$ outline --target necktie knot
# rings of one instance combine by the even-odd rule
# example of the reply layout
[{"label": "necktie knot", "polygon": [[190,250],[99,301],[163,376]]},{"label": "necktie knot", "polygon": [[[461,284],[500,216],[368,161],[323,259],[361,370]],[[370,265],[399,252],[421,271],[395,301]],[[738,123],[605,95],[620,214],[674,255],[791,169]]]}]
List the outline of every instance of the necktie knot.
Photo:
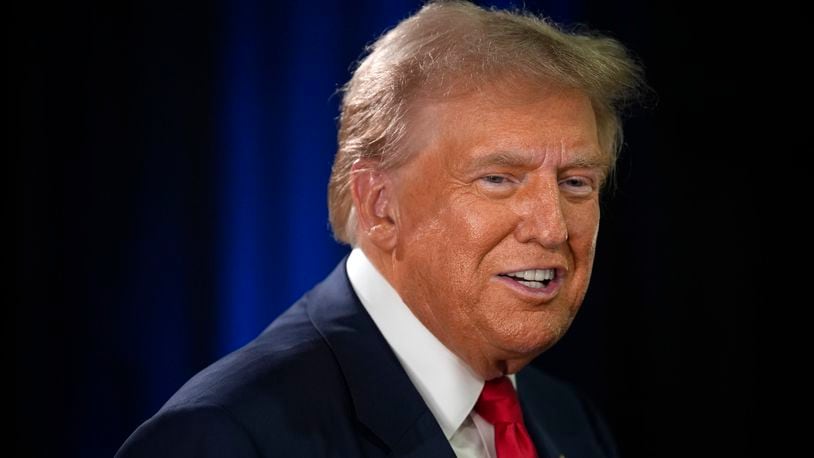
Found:
[{"label": "necktie knot", "polygon": [[516,392],[509,378],[504,376],[486,382],[479,398],[475,406],[475,411],[486,420],[493,425],[497,423],[523,423],[522,413],[517,396]]}]

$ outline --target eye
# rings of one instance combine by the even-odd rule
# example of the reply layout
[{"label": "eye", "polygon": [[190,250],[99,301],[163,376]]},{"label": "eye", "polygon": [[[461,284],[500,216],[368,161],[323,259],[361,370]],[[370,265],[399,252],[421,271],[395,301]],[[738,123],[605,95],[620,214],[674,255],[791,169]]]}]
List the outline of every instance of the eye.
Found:
[{"label": "eye", "polygon": [[566,191],[579,196],[586,196],[592,193],[594,190],[593,182],[587,178],[581,177],[568,177],[559,182],[560,186],[566,189]]},{"label": "eye", "polygon": [[515,192],[521,181],[522,180],[510,174],[489,174],[480,176],[476,181],[477,188],[486,196],[490,198],[504,198],[510,196]]},{"label": "eye", "polygon": [[482,176],[482,180],[489,184],[503,184],[507,182],[508,181],[507,177],[499,175],[488,175],[483,177]]}]

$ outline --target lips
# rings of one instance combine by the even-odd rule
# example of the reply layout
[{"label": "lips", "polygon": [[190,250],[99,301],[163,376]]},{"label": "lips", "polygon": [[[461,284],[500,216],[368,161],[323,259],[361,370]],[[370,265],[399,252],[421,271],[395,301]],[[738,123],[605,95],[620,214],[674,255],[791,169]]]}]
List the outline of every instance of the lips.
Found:
[{"label": "lips", "polygon": [[564,269],[557,267],[546,267],[544,268],[534,268],[511,271],[497,275],[497,280],[508,287],[524,296],[531,297],[535,299],[544,299],[553,298],[557,294],[562,283]]},{"label": "lips", "polygon": [[552,268],[546,269],[531,269],[507,273],[501,275],[517,281],[521,284],[530,288],[538,289],[546,287],[552,282],[556,275],[556,269]]}]

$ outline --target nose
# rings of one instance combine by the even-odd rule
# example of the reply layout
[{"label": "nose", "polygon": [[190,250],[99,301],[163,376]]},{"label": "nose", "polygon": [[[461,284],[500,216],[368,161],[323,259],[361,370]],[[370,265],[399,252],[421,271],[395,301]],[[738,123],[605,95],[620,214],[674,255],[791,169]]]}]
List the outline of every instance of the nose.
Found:
[{"label": "nose", "polygon": [[520,220],[515,229],[515,236],[520,243],[536,242],[548,249],[556,249],[568,240],[568,230],[563,211],[560,193],[558,185],[554,182],[534,191],[530,190],[519,210]]}]

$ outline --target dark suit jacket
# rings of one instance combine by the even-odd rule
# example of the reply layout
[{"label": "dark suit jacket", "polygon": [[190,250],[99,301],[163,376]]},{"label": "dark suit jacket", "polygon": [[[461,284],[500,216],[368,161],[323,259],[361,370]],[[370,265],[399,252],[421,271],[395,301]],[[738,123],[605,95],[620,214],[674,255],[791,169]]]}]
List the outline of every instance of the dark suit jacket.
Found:
[{"label": "dark suit jacket", "polygon": [[[287,457],[354,456],[453,457],[452,449],[434,418],[386,342],[355,295],[348,280],[344,260],[329,277],[305,295],[252,342],[203,370],[184,385],[155,415],[136,430],[117,453],[116,457]],[[528,429],[542,457],[582,458],[616,456],[611,439],[599,416],[571,388],[530,366],[517,375],[518,390]]]}]

